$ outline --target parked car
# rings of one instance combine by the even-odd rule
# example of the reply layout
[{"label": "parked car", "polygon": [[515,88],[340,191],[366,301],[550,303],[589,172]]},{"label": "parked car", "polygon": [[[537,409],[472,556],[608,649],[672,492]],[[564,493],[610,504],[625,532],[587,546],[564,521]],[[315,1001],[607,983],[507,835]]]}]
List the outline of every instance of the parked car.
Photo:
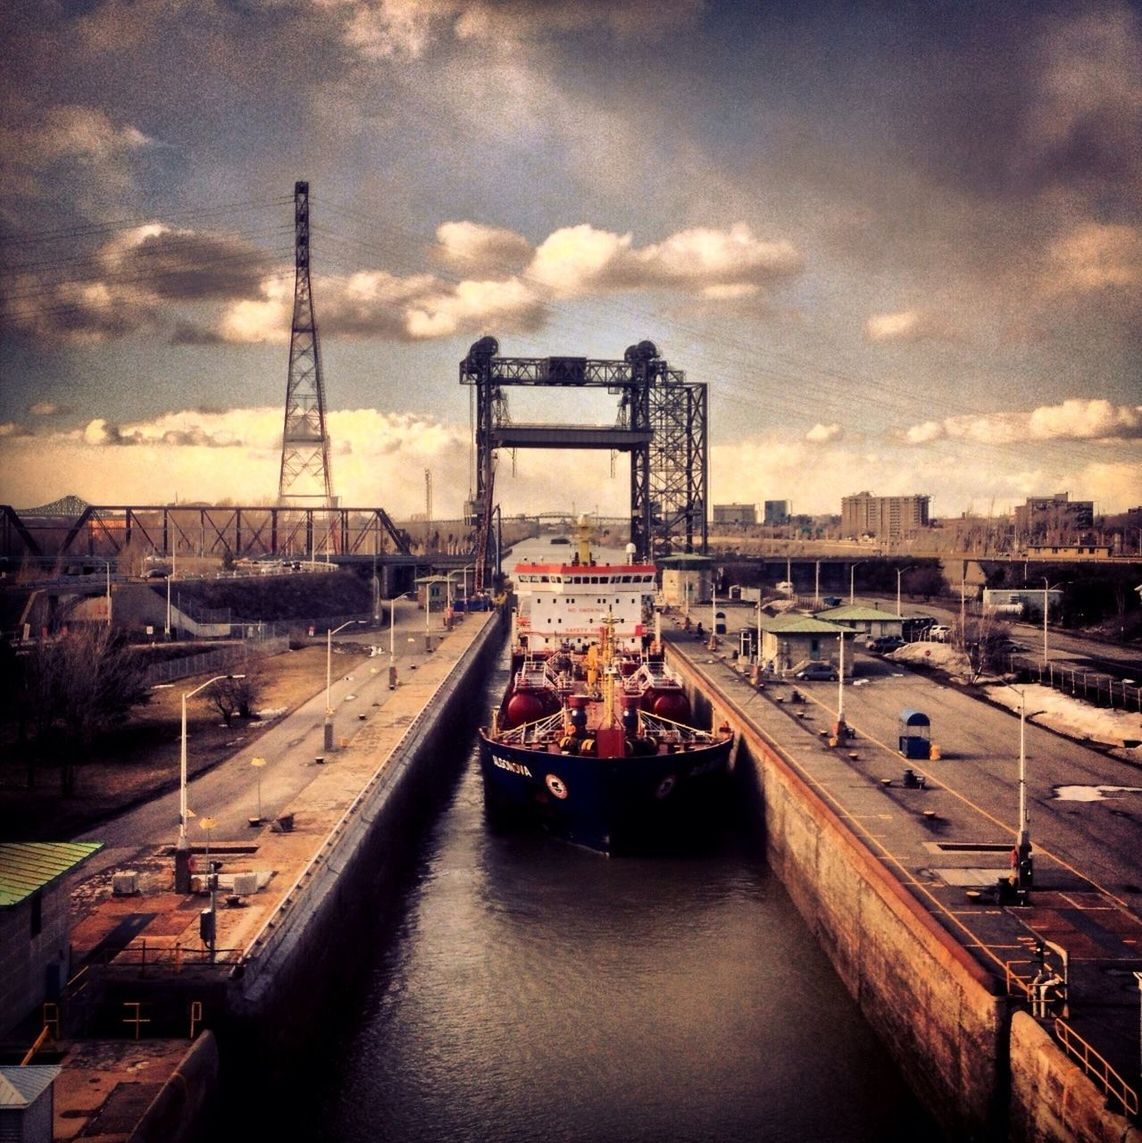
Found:
[{"label": "parked car", "polygon": [[837,681],[838,677],[837,669],[833,664],[822,661],[808,661],[794,673],[797,679],[812,681]]},{"label": "parked car", "polygon": [[843,602],[842,598],[834,595],[828,595],[823,597],[822,598],[822,604],[827,608],[831,608],[841,606]]},{"label": "parked car", "polygon": [[878,654],[885,654],[895,650],[905,645],[904,640],[897,636],[887,635],[869,638],[866,646],[869,651]]},{"label": "parked car", "polygon": [[951,627],[941,624],[935,624],[928,629],[928,638],[932,641],[943,643],[948,641],[951,635]]}]

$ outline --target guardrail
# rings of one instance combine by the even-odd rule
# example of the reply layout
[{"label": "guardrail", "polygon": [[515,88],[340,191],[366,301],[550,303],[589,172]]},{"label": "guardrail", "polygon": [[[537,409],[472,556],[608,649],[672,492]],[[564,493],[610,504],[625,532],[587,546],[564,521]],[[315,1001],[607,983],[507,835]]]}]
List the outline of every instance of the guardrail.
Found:
[{"label": "guardrail", "polygon": [[1099,1086],[1107,1097],[1116,1101],[1121,1107],[1125,1115],[1137,1117],[1139,1109],[1139,1099],[1137,1091],[1127,1083],[1103,1057],[1062,1019],[1056,1018],[1054,1024],[1055,1036],[1066,1052],[1083,1067],[1084,1072]]}]

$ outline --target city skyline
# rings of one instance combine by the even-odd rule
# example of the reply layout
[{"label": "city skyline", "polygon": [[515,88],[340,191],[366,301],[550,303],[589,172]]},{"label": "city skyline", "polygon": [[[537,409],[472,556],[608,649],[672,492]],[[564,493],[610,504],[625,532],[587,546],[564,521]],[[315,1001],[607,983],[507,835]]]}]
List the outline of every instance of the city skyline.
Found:
[{"label": "city skyline", "polygon": [[[837,512],[845,495],[931,495],[933,517],[1006,514],[1028,498],[1066,492],[1106,514],[1142,501],[1139,323],[1142,298],[1142,25],[1137,4],[871,5],[654,2],[255,0],[226,5],[106,2],[76,6],[17,2],[0,14],[9,67],[3,77],[0,230],[6,272],[0,352],[0,502],[28,508],[73,492],[91,503],[262,502],[276,495],[293,289],[293,182],[310,181],[313,296],[322,348],[335,491],[344,503],[381,505],[395,517],[424,511],[424,471],[431,470],[436,516],[458,516],[473,483],[469,391],[458,383],[458,364],[474,340],[491,333],[506,356],[618,357],[645,338],[689,380],[709,384],[711,503],[791,501],[799,513]],[[625,455],[521,452],[501,455],[496,490],[506,512],[570,507],[622,516],[629,490]],[[614,398],[510,392],[515,420],[612,421]]]}]

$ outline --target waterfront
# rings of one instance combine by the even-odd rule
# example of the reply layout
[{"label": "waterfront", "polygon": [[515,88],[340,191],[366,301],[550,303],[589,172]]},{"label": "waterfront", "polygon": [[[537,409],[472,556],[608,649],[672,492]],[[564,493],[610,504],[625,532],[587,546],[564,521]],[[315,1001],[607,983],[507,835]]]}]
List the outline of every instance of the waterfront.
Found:
[{"label": "waterfront", "polygon": [[536,834],[495,835],[485,825],[476,755],[471,748],[458,785],[423,845],[396,922],[377,943],[375,959],[342,1037],[304,1062],[311,1099],[289,1113],[292,1137],[331,1141],[464,1139],[657,1140],[933,1139],[937,1132],[906,1088],[764,862],[760,840],[734,825],[703,850],[652,859],[609,860]]}]

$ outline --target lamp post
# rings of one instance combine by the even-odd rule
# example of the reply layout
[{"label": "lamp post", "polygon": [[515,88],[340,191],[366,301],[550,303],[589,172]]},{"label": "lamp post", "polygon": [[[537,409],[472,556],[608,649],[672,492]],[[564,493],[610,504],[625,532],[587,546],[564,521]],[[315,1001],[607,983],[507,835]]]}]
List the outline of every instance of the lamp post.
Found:
[{"label": "lamp post", "polygon": [[106,584],[105,594],[106,602],[107,625],[110,629],[112,622],[112,608],[111,577],[110,570],[112,561],[99,557],[94,557],[105,564]]},{"label": "lamp post", "polygon": [[1017,887],[1023,889],[1031,888],[1033,879],[1033,863],[1026,798],[1025,701],[1025,691],[1019,688],[1020,704],[1020,728],[1018,781],[1019,793],[1018,826],[1015,850],[1013,856]]},{"label": "lamp post", "polygon": [[181,694],[180,776],[179,831],[175,849],[175,892],[185,894],[190,892],[190,844],[187,834],[188,809],[187,804],[187,700],[216,682],[226,679],[245,679],[245,674],[228,674],[213,677],[191,690]]},{"label": "lamp post", "polygon": [[333,635],[352,625],[364,625],[366,620],[349,620],[335,628],[327,630],[327,660],[326,683],[326,714],[324,726],[324,747],[326,751],[331,751],[333,744],[333,729],[331,699],[331,644]]},{"label": "lamp post", "polygon": [[855,568],[868,561],[857,561],[851,565],[850,572],[850,605],[855,604]]},{"label": "lamp post", "polygon": [[257,777],[257,816],[249,819],[249,824],[252,826],[260,825],[263,819],[261,788],[261,771],[267,764],[267,760],[263,757],[259,756],[251,759],[251,766],[256,769]]},{"label": "lamp post", "polygon": [[908,571],[915,569],[916,565],[913,565],[896,571],[897,579],[897,596],[896,600],[897,606],[897,615],[902,617],[901,604],[901,589],[902,575]]},{"label": "lamp post", "polygon": [[844,696],[845,644],[845,633],[842,629],[839,636],[840,651],[839,655],[837,723],[834,732],[834,738],[839,746],[845,735]]}]

